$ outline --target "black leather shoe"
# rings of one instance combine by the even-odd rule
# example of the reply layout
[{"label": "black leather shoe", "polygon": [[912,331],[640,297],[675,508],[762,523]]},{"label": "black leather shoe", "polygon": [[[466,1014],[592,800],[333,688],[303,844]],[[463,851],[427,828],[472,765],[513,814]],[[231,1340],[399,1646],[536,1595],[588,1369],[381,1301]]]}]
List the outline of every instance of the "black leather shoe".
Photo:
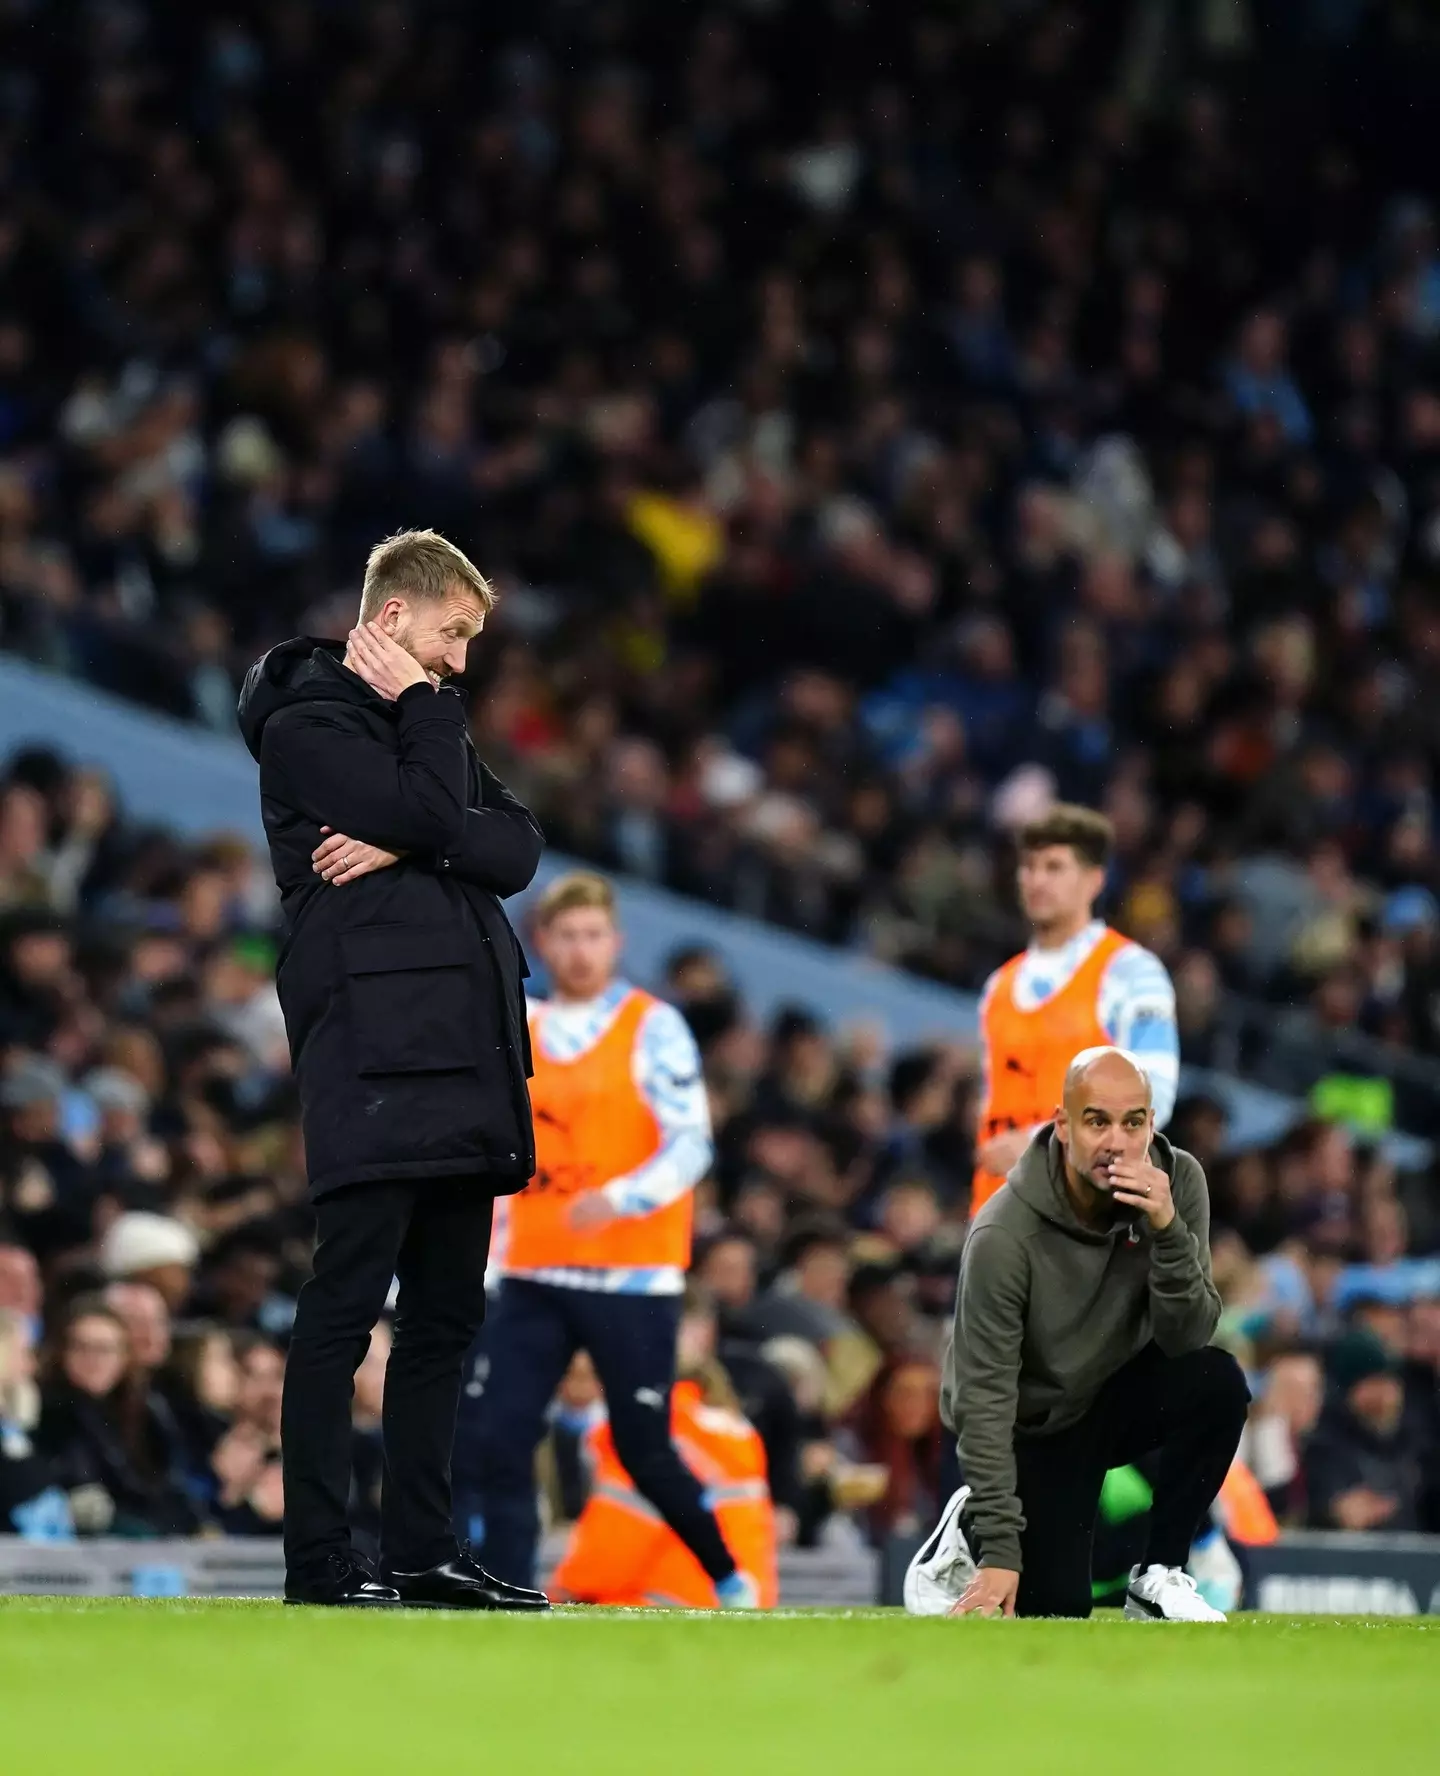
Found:
[{"label": "black leather shoe", "polygon": [[288,1604],[354,1608],[393,1608],[401,1606],[402,1600],[398,1591],[387,1585],[377,1582],[371,1573],[355,1559],[337,1553],[328,1556],[323,1568],[307,1580],[287,1581],[284,1603]]},{"label": "black leather shoe", "polygon": [[406,1605],[438,1608],[521,1611],[545,1611],[551,1607],[548,1598],[541,1591],[513,1586],[489,1574],[467,1553],[462,1553],[454,1560],[415,1573],[391,1572],[386,1577]]}]

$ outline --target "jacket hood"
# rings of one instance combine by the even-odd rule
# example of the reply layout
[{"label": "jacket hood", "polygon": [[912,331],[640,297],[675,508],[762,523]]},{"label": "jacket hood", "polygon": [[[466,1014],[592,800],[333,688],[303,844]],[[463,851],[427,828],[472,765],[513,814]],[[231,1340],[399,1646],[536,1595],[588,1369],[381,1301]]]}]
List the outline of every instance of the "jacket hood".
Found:
[{"label": "jacket hood", "polygon": [[302,703],[325,701],[361,702],[374,695],[365,684],[343,666],[345,647],[342,642],[302,637],[277,645],[252,666],[246,676],[238,701],[237,714],[240,731],[251,754],[258,762],[264,725],[275,712]]},{"label": "jacket hood", "polygon": [[[1108,1242],[1118,1231],[1127,1230],[1138,1218],[1117,1208],[1115,1221],[1108,1229],[1088,1226],[1078,1217],[1064,1184],[1063,1154],[1052,1122],[1039,1129],[1007,1178],[1007,1186],[1037,1215],[1076,1239],[1092,1244]],[[1157,1132],[1152,1137],[1150,1159],[1173,1178],[1175,1169],[1174,1149],[1164,1136]]]}]

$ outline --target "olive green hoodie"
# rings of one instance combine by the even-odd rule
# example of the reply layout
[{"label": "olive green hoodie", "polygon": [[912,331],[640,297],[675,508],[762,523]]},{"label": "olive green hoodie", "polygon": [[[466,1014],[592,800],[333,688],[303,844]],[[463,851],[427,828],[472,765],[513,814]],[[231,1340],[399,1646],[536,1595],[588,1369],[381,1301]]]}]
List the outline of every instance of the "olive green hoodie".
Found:
[{"label": "olive green hoodie", "polygon": [[976,1217],[963,1254],[953,1334],[942,1391],[941,1415],[957,1437],[963,1477],[973,1490],[969,1507],[986,1564],[1019,1571],[1023,1514],[1015,1489],[1014,1437],[1056,1434],[1082,1418],[1109,1377],[1151,1341],[1172,1357],[1207,1345],[1222,1311],[1210,1270],[1208,1192],[1200,1163],[1156,1134],[1149,1158],[1170,1176],[1176,1217],[1157,1235],[1145,1220],[1119,1210],[1109,1229],[1088,1228],[1077,1216],[1064,1185],[1063,1150],[1051,1124],[1037,1132],[1006,1181]]}]

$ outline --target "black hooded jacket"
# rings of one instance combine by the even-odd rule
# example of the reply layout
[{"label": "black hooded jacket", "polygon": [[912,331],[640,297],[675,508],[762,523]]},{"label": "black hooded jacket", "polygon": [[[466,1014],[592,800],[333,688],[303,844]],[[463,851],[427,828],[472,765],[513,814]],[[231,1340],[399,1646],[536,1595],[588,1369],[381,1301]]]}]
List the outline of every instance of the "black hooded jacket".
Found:
[{"label": "black hooded jacket", "polygon": [[[341,645],[301,638],[272,649],[247,674],[238,709],[241,732],[259,767],[262,812],[288,932],[276,975],[299,1090],[311,1193],[376,1179],[477,1174],[498,1194],[522,1188],[535,1168],[527,1080],[530,1069],[522,981],[529,970],[499,900],[528,886],[539,861],[544,837],[531,815],[482,764],[470,741],[459,694],[422,683],[387,702],[344,666]],[[335,888],[315,874],[311,860],[323,826],[403,855],[397,864]]]}]

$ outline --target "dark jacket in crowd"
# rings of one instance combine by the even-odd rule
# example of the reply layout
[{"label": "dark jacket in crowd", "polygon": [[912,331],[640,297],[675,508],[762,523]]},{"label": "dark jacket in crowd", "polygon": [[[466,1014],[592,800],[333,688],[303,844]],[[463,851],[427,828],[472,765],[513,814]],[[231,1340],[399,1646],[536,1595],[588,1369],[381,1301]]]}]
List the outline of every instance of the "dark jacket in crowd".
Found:
[{"label": "dark jacket in crowd", "polygon": [[21,1529],[24,1507],[39,1499],[53,1485],[52,1465],[25,1431],[18,1426],[0,1421],[0,1534],[18,1533]]},{"label": "dark jacket in crowd", "polygon": [[787,1380],[748,1344],[730,1341],[722,1343],[718,1354],[735,1390],[741,1411],[760,1436],[765,1447],[769,1487],[773,1502],[799,1512],[803,1500],[799,1463],[801,1414]]},{"label": "dark jacket in crowd", "polygon": [[37,1450],[49,1461],[53,1481],[68,1493],[89,1485],[102,1487],[114,1504],[113,1534],[139,1536],[186,1536],[201,1527],[201,1514],[185,1485],[186,1453],[182,1436],[162,1399],[151,1391],[136,1399],[121,1388],[104,1400],[63,1385],[46,1391],[35,1439]]},{"label": "dark jacket in crowd", "polygon": [[1347,1493],[1362,1488],[1396,1501],[1394,1515],[1376,1527],[1386,1532],[1414,1532],[1421,1527],[1420,1507],[1423,1478],[1422,1455],[1410,1423],[1403,1417],[1392,1432],[1386,1433],[1358,1417],[1343,1400],[1337,1400],[1327,1407],[1308,1447],[1305,1464],[1311,1521],[1316,1528],[1341,1528],[1334,1515],[1335,1501]]},{"label": "dark jacket in crowd", "polygon": [[[469,739],[460,695],[422,683],[387,702],[345,667],[340,645],[303,639],[274,648],[248,673],[239,704],[240,729],[260,768],[261,807],[288,932],[276,976],[298,1084],[311,1193],[376,1179],[477,1174],[498,1194],[521,1188],[534,1170],[533,1135],[528,1097],[529,1047],[521,982],[529,970],[499,900],[529,885],[544,839],[532,816],[481,763]],[[336,889],[314,874],[311,858],[323,826],[403,855],[397,864]]]}]

